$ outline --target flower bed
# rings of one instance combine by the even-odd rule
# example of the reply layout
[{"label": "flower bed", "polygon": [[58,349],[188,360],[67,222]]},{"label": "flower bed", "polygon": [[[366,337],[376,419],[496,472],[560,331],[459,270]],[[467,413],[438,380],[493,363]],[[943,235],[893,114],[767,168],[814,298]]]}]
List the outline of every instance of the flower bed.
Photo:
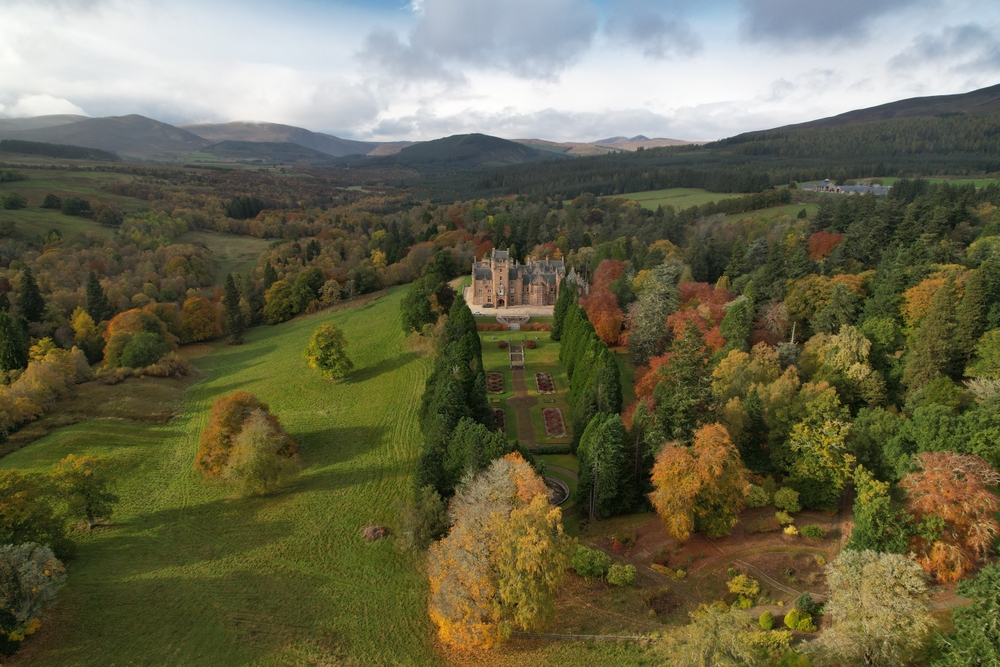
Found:
[{"label": "flower bed", "polygon": [[560,408],[546,408],[542,411],[547,437],[552,438],[560,438],[565,437],[566,433],[562,414]]},{"label": "flower bed", "polygon": [[487,390],[488,394],[500,394],[504,393],[504,381],[503,374],[499,372],[489,372],[486,374]]},{"label": "flower bed", "polygon": [[538,392],[542,394],[551,394],[555,393],[554,383],[550,373],[545,372],[543,373],[535,373],[535,381]]},{"label": "flower bed", "polygon": [[493,412],[494,426],[494,430],[504,432],[506,432],[506,413],[504,409],[500,408],[495,408],[491,411]]}]

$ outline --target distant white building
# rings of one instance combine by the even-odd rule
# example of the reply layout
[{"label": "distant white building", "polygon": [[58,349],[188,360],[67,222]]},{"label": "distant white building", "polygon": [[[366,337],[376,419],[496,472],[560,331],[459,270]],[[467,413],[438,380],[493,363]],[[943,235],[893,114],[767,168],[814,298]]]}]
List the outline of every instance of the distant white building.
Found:
[{"label": "distant white building", "polygon": [[827,179],[816,185],[803,185],[800,189],[804,191],[823,192],[851,195],[860,194],[872,194],[878,196],[883,196],[888,194],[891,186],[874,185],[870,182],[866,181],[861,181],[854,185],[837,185],[828,179]]}]

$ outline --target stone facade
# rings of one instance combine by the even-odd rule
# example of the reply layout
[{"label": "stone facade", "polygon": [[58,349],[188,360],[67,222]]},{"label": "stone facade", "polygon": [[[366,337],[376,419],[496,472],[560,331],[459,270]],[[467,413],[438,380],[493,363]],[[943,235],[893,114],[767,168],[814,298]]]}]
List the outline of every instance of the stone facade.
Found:
[{"label": "stone facade", "polygon": [[494,249],[490,258],[473,263],[471,292],[472,296],[471,305],[488,308],[492,307],[501,309],[516,306],[553,306],[557,299],[560,281],[565,275],[565,266],[563,260],[534,260],[530,257],[523,265],[511,259],[508,251],[502,251]]}]

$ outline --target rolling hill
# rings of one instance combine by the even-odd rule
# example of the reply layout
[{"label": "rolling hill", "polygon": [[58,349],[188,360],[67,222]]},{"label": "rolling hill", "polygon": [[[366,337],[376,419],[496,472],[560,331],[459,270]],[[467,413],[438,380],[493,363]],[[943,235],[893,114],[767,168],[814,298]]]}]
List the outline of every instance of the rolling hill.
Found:
[{"label": "rolling hill", "polygon": [[517,139],[513,141],[544,151],[573,156],[584,156],[601,155],[617,151],[634,151],[640,148],[646,149],[667,146],[689,145],[703,143],[664,138],[649,139],[641,134],[631,138],[619,136],[587,143],[583,142],[553,142],[541,139]]},{"label": "rolling hill", "polygon": [[201,149],[214,143],[185,130],[142,116],[133,114],[117,117],[92,118],[53,126],[31,129],[7,130],[0,127],[0,139],[14,139],[88,147],[119,153],[120,155],[145,159],[171,156]]},{"label": "rolling hill", "polygon": [[238,121],[220,124],[181,125],[180,128],[213,142],[235,141],[240,142],[262,142],[274,144],[292,143],[330,156],[339,157],[356,154],[365,156],[382,145],[377,142],[367,142],[348,140],[322,133],[313,132],[302,128],[275,123]]},{"label": "rolling hill", "polygon": [[15,131],[32,130],[70,124],[86,120],[89,117],[69,114],[62,115],[50,115],[22,118],[18,118],[0,119],[0,133]]},{"label": "rolling hill", "polygon": [[797,129],[830,128],[884,120],[952,114],[975,114],[1000,113],[1000,84],[961,94],[919,97],[911,98],[863,109],[855,110],[830,117],[774,129],[780,130]]},{"label": "rolling hill", "polygon": [[333,158],[328,154],[290,142],[269,142],[235,141],[227,140],[204,148],[201,152],[210,154],[220,158],[243,160],[258,160],[266,162],[307,162],[311,163],[328,161]]},{"label": "rolling hill", "polygon": [[337,164],[354,168],[402,167],[424,172],[465,171],[538,162],[567,157],[548,151],[544,151],[512,141],[488,135],[475,133],[449,136],[439,139],[417,143],[402,149],[393,155],[374,157],[355,157],[341,158]]}]

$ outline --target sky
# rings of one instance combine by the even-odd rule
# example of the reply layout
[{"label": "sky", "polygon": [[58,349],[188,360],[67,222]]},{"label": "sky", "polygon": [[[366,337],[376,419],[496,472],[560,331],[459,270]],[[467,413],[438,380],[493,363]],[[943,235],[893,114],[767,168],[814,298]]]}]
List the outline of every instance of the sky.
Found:
[{"label": "sky", "polygon": [[503,137],[577,141],[639,135],[703,141],[817,118],[915,96],[959,93],[1000,83],[1000,3],[995,0],[843,0],[807,3],[797,0],[179,0],[0,0],[0,118],[72,113],[96,117],[136,113],[174,124],[249,120],[285,123],[348,138],[370,140],[425,140],[458,133],[481,132]]}]

